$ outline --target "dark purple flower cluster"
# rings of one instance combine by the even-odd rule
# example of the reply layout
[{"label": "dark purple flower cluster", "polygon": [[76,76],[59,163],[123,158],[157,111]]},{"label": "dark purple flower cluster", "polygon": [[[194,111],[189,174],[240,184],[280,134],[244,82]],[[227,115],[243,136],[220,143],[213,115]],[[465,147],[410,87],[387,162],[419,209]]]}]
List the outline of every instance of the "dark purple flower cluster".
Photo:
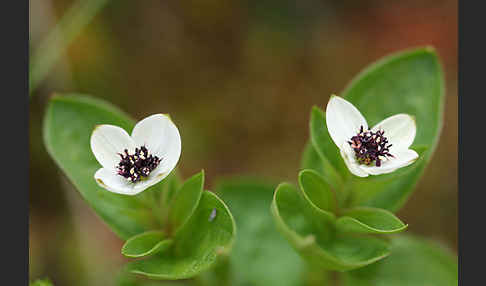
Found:
[{"label": "dark purple flower cluster", "polygon": [[353,149],[355,153],[358,162],[362,164],[371,165],[374,161],[377,167],[381,167],[381,157],[395,157],[389,153],[389,148],[393,145],[388,143],[387,138],[383,136],[386,131],[380,130],[374,132],[370,130],[366,131],[363,130],[363,126],[361,126],[359,133],[351,138],[348,142]]},{"label": "dark purple flower cluster", "polygon": [[118,174],[122,176],[133,183],[134,183],[149,175],[159,164],[161,160],[156,156],[150,154],[145,146],[135,149],[135,154],[129,154],[127,149],[124,150],[124,154],[119,153],[121,160],[117,166]]}]

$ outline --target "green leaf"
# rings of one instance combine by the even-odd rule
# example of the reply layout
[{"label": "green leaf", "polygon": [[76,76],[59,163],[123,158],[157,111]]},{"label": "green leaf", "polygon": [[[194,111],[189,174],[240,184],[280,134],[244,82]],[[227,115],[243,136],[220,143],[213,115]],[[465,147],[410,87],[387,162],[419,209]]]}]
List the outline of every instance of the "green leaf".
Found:
[{"label": "green leaf", "polygon": [[255,178],[232,178],[219,181],[216,185],[215,190],[228,205],[232,212],[238,227],[237,237],[230,256],[229,269],[230,280],[227,285],[242,286],[246,285],[263,286],[271,285],[288,286],[300,286],[308,276],[306,272],[306,266],[303,261],[276,229],[272,218],[269,214],[269,207],[271,203],[275,186]]},{"label": "green leaf", "polygon": [[325,120],[325,113],[314,105],[311,112],[310,127],[311,143],[321,160],[323,165],[323,171],[322,175],[329,180],[328,181],[334,190],[342,189],[343,181],[348,175],[348,173],[344,172],[345,168],[344,163],[340,155],[339,150],[336,145],[332,141],[328,132]]},{"label": "green leaf", "polygon": [[121,251],[123,255],[134,258],[141,257],[154,254],[165,249],[169,247],[173,240],[168,239],[165,233],[161,231],[148,231],[130,238],[124,244]]},{"label": "green leaf", "polygon": [[278,228],[300,255],[312,265],[326,269],[342,271],[358,268],[370,264],[386,257],[389,253],[389,244],[383,240],[377,238],[365,236],[350,236],[337,233],[334,229],[333,221],[328,216],[316,211],[306,200],[301,198],[295,188],[291,184],[283,183],[278,186],[275,192],[271,209]]},{"label": "green leaf", "polygon": [[200,200],[204,185],[204,171],[197,174],[186,180],[179,190],[175,194],[173,200],[170,207],[169,220],[171,224],[173,231],[176,232],[187,222],[196,209]]},{"label": "green leaf", "polygon": [[328,182],[315,171],[307,169],[300,172],[299,175],[299,183],[305,197],[309,202],[322,210],[332,212],[336,212],[336,199],[334,194],[330,187]]},{"label": "green leaf", "polygon": [[[235,234],[235,224],[232,216],[225,204],[214,194],[208,191],[204,191],[196,210],[190,218],[175,235],[172,246],[163,252],[153,255],[146,259],[132,262],[127,265],[127,270],[139,274],[146,276],[152,279],[165,279],[170,280],[190,278],[209,268],[216,260],[219,255],[227,255],[233,242]],[[215,212],[216,216],[212,216]]]},{"label": "green leaf", "polygon": [[130,132],[135,123],[131,118],[113,105],[101,100],[83,96],[72,95],[70,96],[56,96],[50,99],[44,121],[43,131],[45,145],[50,155],[86,201],[117,235],[123,239],[127,239],[135,235],[157,227],[158,223],[152,214],[150,207],[141,199],[146,191],[136,196],[131,196],[116,194],[105,190],[97,185],[94,179],[94,174],[101,167],[90,150],[90,136],[95,126],[99,124],[110,124],[119,126]]},{"label": "green leaf", "polygon": [[315,149],[310,142],[307,142],[303,152],[301,164],[301,169],[310,169],[314,170],[320,174],[324,174],[323,163],[322,161]]},{"label": "green leaf", "polygon": [[458,270],[457,257],[438,243],[407,235],[399,235],[392,239],[392,252],[390,256],[372,265],[357,270],[344,273],[341,278],[343,286],[414,286],[418,285],[437,286],[458,286]]},{"label": "green leaf", "polygon": [[[345,98],[358,108],[371,126],[392,115],[399,113],[406,113],[416,117],[417,133],[412,146],[424,146],[428,148],[420,162],[416,162],[407,168],[413,168],[410,173],[385,184],[375,187],[375,191],[366,196],[360,196],[359,201],[354,201],[353,205],[363,205],[396,211],[402,206],[410,195],[437,145],[442,125],[444,98],[444,87],[442,70],[435,52],[432,48],[427,47],[399,53],[384,58],[373,64],[360,73],[341,94]],[[352,188],[354,192],[360,192],[362,186],[358,183]],[[365,179],[355,181],[365,181]]]},{"label": "green leaf", "polygon": [[343,232],[364,233],[379,233],[383,234],[396,233],[406,229],[407,225],[405,224],[392,213],[386,210],[367,207],[360,207],[346,210],[342,214],[343,216],[337,219],[336,224],[338,230]]}]

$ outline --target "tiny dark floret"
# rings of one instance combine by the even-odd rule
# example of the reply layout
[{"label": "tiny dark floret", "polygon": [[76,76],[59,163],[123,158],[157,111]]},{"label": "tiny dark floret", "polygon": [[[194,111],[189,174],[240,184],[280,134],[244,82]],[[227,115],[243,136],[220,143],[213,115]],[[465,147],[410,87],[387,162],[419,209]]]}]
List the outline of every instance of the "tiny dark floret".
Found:
[{"label": "tiny dark floret", "polygon": [[133,183],[141,180],[149,175],[159,164],[161,160],[156,156],[150,154],[145,146],[141,146],[140,148],[136,148],[134,154],[129,154],[127,149],[124,150],[124,154],[118,153],[121,159],[117,167],[118,172],[117,173]]},{"label": "tiny dark floret", "polygon": [[362,125],[357,135],[352,137],[348,142],[355,152],[356,158],[360,164],[370,165],[374,162],[377,167],[381,167],[381,160],[386,157],[395,157],[389,153],[389,148],[393,145],[388,143],[388,139],[384,136],[385,130],[379,130],[375,132],[370,130],[364,131]]}]

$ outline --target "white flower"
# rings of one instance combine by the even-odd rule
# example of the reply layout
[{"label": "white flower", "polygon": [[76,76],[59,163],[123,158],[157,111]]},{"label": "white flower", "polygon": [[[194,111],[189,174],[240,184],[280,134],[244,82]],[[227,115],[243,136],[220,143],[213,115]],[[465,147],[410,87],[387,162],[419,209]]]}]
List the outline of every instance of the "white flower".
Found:
[{"label": "white flower", "polygon": [[396,114],[385,119],[369,130],[367,122],[358,109],[349,102],[340,97],[332,95],[329,101],[326,110],[326,122],[329,133],[332,139],[340,150],[340,154],[351,173],[360,177],[366,177],[369,175],[378,175],[392,172],[399,168],[404,167],[413,163],[418,158],[418,154],[413,150],[409,148],[413,142],[416,134],[416,126],[414,118],[407,114]]},{"label": "white flower", "polygon": [[154,114],[138,122],[133,129],[131,136],[122,128],[112,125],[99,125],[95,127],[90,140],[91,149],[97,160],[102,166],[94,175],[96,182],[102,187],[112,192],[129,195],[135,195],[164,179],[175,168],[181,153],[181,141],[178,129],[167,115],[159,114]]}]

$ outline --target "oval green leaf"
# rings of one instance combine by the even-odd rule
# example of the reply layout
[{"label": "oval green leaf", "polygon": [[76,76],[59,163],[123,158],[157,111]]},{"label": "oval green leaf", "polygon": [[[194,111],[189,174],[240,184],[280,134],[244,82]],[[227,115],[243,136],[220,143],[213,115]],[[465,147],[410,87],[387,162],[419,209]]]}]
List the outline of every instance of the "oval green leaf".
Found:
[{"label": "oval green leaf", "polygon": [[227,255],[233,242],[236,230],[234,221],[232,216],[225,204],[213,193],[205,191],[202,195],[196,210],[190,218],[176,234],[174,238],[174,242],[169,249],[161,253],[158,253],[146,259],[133,262],[127,265],[127,270],[135,273],[140,274],[152,279],[165,279],[170,280],[190,278],[209,268],[217,259],[218,255]]},{"label": "oval green leaf", "polygon": [[334,193],[331,188],[328,182],[315,171],[309,169],[299,172],[299,183],[305,197],[309,202],[322,210],[332,212],[334,213],[336,210],[336,199]]},{"label": "oval green leaf", "polygon": [[121,251],[123,255],[134,258],[146,256],[151,255],[158,252],[163,250],[169,247],[173,240],[168,239],[165,233],[161,231],[148,231],[130,238],[124,244]]},{"label": "oval green leaf", "polygon": [[189,219],[196,209],[198,205],[203,191],[204,183],[204,172],[203,170],[197,174],[186,180],[180,188],[174,195],[173,199],[170,206],[169,219],[172,228],[174,232],[177,232]]},{"label": "oval green leaf", "polygon": [[137,234],[156,228],[158,224],[147,204],[142,200],[140,195],[130,196],[112,193],[98,186],[94,179],[94,174],[101,167],[90,150],[90,136],[95,126],[99,124],[110,124],[119,126],[130,132],[135,123],[129,116],[114,106],[104,101],[84,96],[70,95],[72,96],[56,96],[50,99],[44,121],[43,132],[45,145],[50,155],[87,202],[118,236],[123,239],[127,239]]},{"label": "oval green leaf", "polygon": [[338,230],[342,232],[361,233],[368,233],[387,234],[400,232],[406,229],[408,225],[405,224],[392,213],[387,210],[367,207],[360,207],[351,209],[343,211],[342,216],[336,220],[336,226]]},{"label": "oval green leaf", "polygon": [[343,271],[354,269],[373,263],[385,257],[389,254],[389,244],[382,239],[365,236],[360,237],[337,234],[334,229],[333,221],[327,216],[314,211],[311,205],[304,199],[299,196],[297,190],[290,184],[283,183],[278,186],[275,192],[271,209],[278,228],[300,255],[311,264],[325,269]]},{"label": "oval green leaf", "polygon": [[385,259],[374,264],[360,269],[348,272],[342,274],[341,280],[343,286],[405,286],[416,285],[439,286],[458,286],[458,270],[457,257],[449,250],[438,243],[407,235],[400,235],[392,238],[392,246],[391,255]]},{"label": "oval green leaf", "polygon": [[[428,148],[420,162],[416,162],[406,168],[414,168],[411,172],[406,175],[387,183],[374,186],[374,191],[366,196],[362,196],[352,204],[381,208],[396,211],[405,203],[423,172],[437,144],[442,126],[444,99],[444,87],[442,70],[435,52],[432,48],[427,47],[399,53],[384,58],[371,65],[358,75],[340,95],[345,98],[356,106],[366,118],[370,127],[393,114],[405,113],[415,116],[417,125],[417,132],[412,147],[422,145]],[[352,191],[359,193],[362,187],[358,182]],[[367,178],[355,181],[366,181]]]}]

